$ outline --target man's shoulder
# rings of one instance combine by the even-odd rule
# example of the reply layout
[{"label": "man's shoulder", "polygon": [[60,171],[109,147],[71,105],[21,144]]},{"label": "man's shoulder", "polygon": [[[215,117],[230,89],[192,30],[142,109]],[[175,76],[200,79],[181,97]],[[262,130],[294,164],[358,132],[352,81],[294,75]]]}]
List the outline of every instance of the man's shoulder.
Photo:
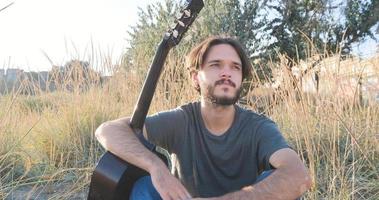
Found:
[{"label": "man's shoulder", "polygon": [[187,111],[195,110],[197,106],[198,102],[190,102],[188,103],[187,103],[180,105],[179,106],[170,108],[165,110],[160,110],[162,111],[157,112],[158,114],[163,113],[180,112],[189,112]]},{"label": "man's shoulder", "polygon": [[267,116],[263,114],[257,113],[250,109],[246,108],[240,107],[240,113],[242,113],[240,119],[241,119],[240,124],[241,125],[246,128],[252,131],[255,136],[260,137],[270,135],[276,135],[281,134],[276,123],[270,118]]},{"label": "man's shoulder", "polygon": [[186,103],[171,109],[158,112],[157,115],[160,116],[166,115],[173,116],[176,118],[183,118],[186,120],[194,116],[196,116],[197,109],[199,109],[200,103],[198,102],[188,102],[190,103]]},{"label": "man's shoulder", "polygon": [[275,123],[269,117],[261,113],[258,113],[251,109],[241,105],[236,105],[238,112],[239,110],[240,119],[244,121],[246,121],[250,124],[256,126],[258,126],[266,122],[273,123]]},{"label": "man's shoulder", "polygon": [[189,113],[189,114],[193,113],[192,114],[197,111],[197,108],[198,110],[200,106],[200,102],[189,102],[184,104],[183,104],[175,108],[175,110],[179,110],[187,114]]}]

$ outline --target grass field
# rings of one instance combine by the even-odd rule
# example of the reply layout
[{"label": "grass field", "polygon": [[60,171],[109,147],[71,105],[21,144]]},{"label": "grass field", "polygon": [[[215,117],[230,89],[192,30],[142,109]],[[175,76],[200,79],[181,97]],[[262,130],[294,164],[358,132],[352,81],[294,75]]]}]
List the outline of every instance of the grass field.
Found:
[{"label": "grass field", "polygon": [[[35,95],[26,95],[17,90],[0,97],[0,199],[23,199],[27,198],[48,199],[85,199],[92,171],[100,156],[104,151],[94,138],[94,131],[102,122],[131,114],[145,75],[138,73],[125,73],[121,70],[101,86],[94,84],[84,91],[59,89],[53,92],[37,91]],[[248,91],[247,97],[255,96],[254,100],[247,99],[246,106],[255,110],[259,108],[278,123],[284,135],[305,162],[311,173],[315,185],[304,197],[311,200],[326,199],[379,199],[379,104],[374,102],[358,103],[353,100],[341,101],[338,96],[304,93],[285,81],[280,90],[273,91],[277,96],[275,103],[262,95],[263,85],[256,82],[250,84],[259,89]],[[175,107],[198,98],[197,93],[188,82],[188,78],[180,78],[175,69],[180,66],[169,62],[162,76],[150,110],[152,114],[157,111]],[[379,69],[379,61],[373,64]],[[374,76],[379,76],[378,70]],[[26,83],[20,87],[26,87]]]}]

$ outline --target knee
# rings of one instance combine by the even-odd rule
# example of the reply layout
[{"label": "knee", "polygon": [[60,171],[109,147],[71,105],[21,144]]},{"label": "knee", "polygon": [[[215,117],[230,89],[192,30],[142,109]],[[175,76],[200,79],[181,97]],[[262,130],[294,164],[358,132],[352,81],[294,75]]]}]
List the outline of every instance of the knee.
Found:
[{"label": "knee", "polygon": [[156,200],[161,199],[159,194],[154,187],[152,183],[151,178],[150,176],[144,176],[136,181],[133,186],[132,191],[130,196],[130,200],[144,199],[145,200]]}]

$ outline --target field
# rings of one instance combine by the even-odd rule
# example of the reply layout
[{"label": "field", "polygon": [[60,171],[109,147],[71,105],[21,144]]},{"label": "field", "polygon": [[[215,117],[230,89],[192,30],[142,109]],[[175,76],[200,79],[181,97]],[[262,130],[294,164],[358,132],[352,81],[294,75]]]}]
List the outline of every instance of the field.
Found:
[{"label": "field", "polygon": [[[20,88],[0,97],[0,199],[85,199],[92,171],[100,156],[104,151],[94,137],[94,131],[102,122],[131,114],[144,78],[144,74],[131,71],[127,73],[120,69],[109,80],[102,84],[91,84],[84,90],[77,86],[77,79],[68,84],[75,86],[69,90],[63,86],[52,92],[42,91],[36,87],[34,96],[23,93],[22,87],[26,87],[31,83],[23,83]],[[264,83],[255,81],[245,83],[250,86],[245,98],[245,106],[264,113],[276,121],[285,136],[307,165],[314,181],[314,187],[303,197],[310,200],[327,199],[379,199],[379,104],[374,101],[357,102],[357,97],[347,98],[319,93],[307,93],[292,85],[292,77],[284,74],[284,82],[278,90],[268,90]],[[169,58],[151,106],[150,113],[174,107],[199,98],[189,82],[188,78],[178,74],[176,69],[183,66],[172,63]],[[374,62],[374,68],[379,69],[379,62]],[[373,75],[379,78],[379,70]],[[275,94],[275,99],[266,94]],[[273,68],[279,66],[273,64]]]}]

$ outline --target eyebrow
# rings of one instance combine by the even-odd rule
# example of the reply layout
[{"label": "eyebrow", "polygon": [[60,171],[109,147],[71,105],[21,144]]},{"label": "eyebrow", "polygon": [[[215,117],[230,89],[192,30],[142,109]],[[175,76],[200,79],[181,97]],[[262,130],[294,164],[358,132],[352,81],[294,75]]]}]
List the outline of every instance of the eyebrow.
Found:
[{"label": "eyebrow", "polygon": [[[218,59],[214,60],[211,60],[206,63],[219,63],[222,61]],[[233,62],[235,61],[231,62],[235,65],[237,65],[242,66],[242,64],[238,62]]]}]

